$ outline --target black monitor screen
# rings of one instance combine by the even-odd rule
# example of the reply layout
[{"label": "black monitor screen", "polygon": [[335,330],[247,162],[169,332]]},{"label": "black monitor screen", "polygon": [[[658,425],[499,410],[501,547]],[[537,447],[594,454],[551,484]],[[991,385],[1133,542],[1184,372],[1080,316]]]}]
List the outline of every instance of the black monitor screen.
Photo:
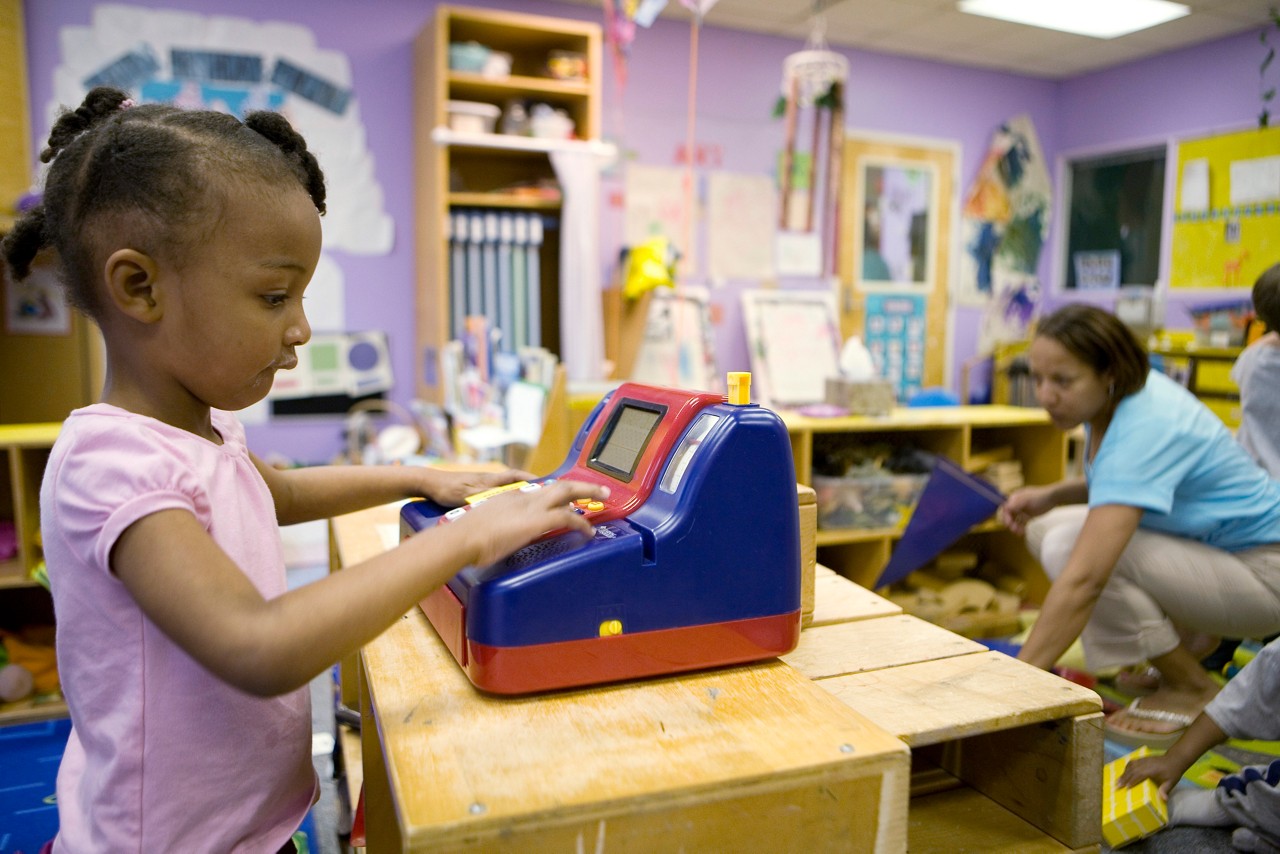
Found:
[{"label": "black monitor screen", "polygon": [[630,481],[638,461],[667,407],[654,404],[642,404],[628,401],[619,406],[599,439],[588,463],[591,468],[601,471],[624,482]]}]

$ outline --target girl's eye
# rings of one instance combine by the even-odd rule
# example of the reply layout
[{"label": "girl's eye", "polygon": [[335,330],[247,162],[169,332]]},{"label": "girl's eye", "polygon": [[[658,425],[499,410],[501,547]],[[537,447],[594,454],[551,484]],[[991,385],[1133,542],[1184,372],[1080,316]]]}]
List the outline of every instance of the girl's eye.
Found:
[{"label": "girl's eye", "polygon": [[272,307],[278,307],[283,306],[287,299],[287,294],[266,294],[263,298],[268,305]]}]

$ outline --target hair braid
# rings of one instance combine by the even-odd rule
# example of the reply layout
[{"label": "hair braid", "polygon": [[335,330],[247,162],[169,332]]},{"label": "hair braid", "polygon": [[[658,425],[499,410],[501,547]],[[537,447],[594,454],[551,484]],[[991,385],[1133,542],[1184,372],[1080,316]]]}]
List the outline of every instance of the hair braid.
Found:
[{"label": "hair braid", "polygon": [[323,174],[315,157],[308,149],[305,140],[279,112],[255,111],[247,114],[244,120],[245,126],[256,132],[275,145],[293,162],[300,168],[300,177],[318,211],[323,215],[326,211],[326,191]]},{"label": "hair braid", "polygon": [[36,206],[15,223],[14,228],[3,238],[3,251],[6,262],[12,271],[16,280],[21,281],[29,274],[31,265],[37,254],[50,244],[45,232],[46,219],[43,206]]},{"label": "hair braid", "polygon": [[40,153],[40,162],[49,163],[64,149],[82,133],[110,116],[119,114],[122,105],[129,97],[127,93],[111,87],[96,87],[87,94],[81,105],[74,110],[63,110],[51,130],[47,147]]}]

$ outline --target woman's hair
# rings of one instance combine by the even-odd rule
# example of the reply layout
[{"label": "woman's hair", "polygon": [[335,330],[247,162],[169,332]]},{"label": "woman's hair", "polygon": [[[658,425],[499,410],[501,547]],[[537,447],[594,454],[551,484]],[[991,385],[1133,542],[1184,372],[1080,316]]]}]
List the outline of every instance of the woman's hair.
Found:
[{"label": "woman's hair", "polygon": [[1252,300],[1256,316],[1264,323],[1268,331],[1280,330],[1280,262],[1266,269],[1258,278],[1252,288]]},{"label": "woman's hair", "polygon": [[1049,338],[1063,346],[1068,352],[1100,374],[1110,373],[1114,380],[1114,396],[1120,399],[1139,390],[1144,386],[1150,368],[1147,353],[1130,329],[1113,314],[1091,305],[1074,303],[1062,307],[1040,320],[1035,333],[1037,337]]},{"label": "woman's hair", "polygon": [[170,253],[179,265],[184,251],[217,229],[228,193],[233,188],[260,194],[264,202],[291,184],[307,192],[319,213],[325,213],[324,174],[303,139],[281,114],[262,111],[248,113],[243,122],[229,114],[154,104],[134,106],[127,93],[107,86],[91,90],[76,110],[64,110],[53,127],[40,161],[51,164],[45,178],[42,203],[20,218],[3,243],[3,254],[16,280],[25,278],[36,255],[46,248],[55,249],[70,303],[91,317],[98,317],[101,300],[96,283],[105,255],[124,245],[152,254]]}]

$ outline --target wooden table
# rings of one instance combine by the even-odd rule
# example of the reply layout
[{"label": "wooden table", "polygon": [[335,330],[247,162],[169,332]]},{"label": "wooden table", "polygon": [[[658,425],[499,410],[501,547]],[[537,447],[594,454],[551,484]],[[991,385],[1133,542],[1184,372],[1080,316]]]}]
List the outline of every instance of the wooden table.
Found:
[{"label": "wooden table", "polygon": [[[850,850],[911,851],[1057,852],[1096,849],[1100,836],[1102,742],[1101,701],[1095,693],[900,612],[899,607],[820,566],[815,581],[815,616],[796,650],[779,661],[528,698],[495,698],[475,691],[417,608],[362,650],[363,765],[369,851],[675,851]],[[333,520],[335,564],[348,566],[385,548],[375,526],[396,524],[396,509],[389,506]]]},{"label": "wooden table", "polygon": [[[418,608],[413,610],[362,650],[361,708],[366,832],[370,851],[700,851],[823,850],[886,852],[904,851],[910,759],[909,748],[781,661],[522,698],[494,697],[475,691]],[[340,565],[349,565],[382,549],[381,539],[368,533],[395,520],[395,508],[379,508],[334,520],[334,541]]]}]

